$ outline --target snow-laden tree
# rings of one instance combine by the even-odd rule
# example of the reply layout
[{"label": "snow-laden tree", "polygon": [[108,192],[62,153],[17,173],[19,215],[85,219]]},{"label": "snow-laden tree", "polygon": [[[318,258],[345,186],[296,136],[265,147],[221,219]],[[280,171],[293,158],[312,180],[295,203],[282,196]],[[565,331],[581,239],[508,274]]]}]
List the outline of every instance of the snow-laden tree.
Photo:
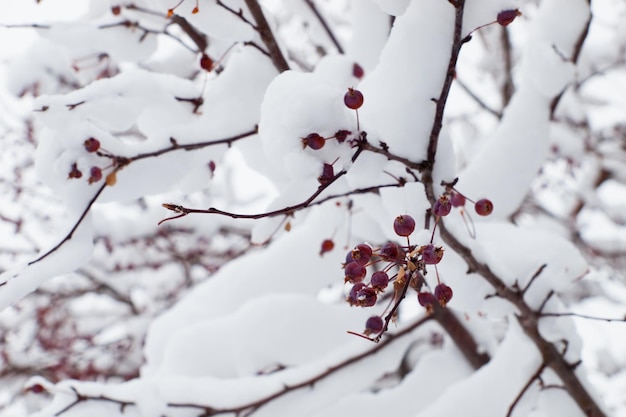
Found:
[{"label": "snow-laden tree", "polygon": [[60,416],[346,416],[626,416],[623,322],[626,291],[623,284],[625,167],[624,76],[626,7],[621,1],[557,0],[365,0],[353,1],[157,0],[76,2],[45,0],[28,11],[7,16],[1,36],[29,36],[23,51],[4,62],[2,173],[0,306],[2,402],[7,415]]}]

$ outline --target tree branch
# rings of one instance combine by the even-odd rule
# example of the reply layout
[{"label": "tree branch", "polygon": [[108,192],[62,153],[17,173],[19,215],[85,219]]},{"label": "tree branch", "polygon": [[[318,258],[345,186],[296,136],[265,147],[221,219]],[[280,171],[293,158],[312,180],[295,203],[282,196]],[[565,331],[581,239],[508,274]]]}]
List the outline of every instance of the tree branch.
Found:
[{"label": "tree branch", "polygon": [[280,49],[274,36],[264,15],[261,7],[256,0],[244,0],[247,6],[255,20],[257,30],[260,36],[267,48],[274,65],[279,72],[283,72],[290,69],[288,64]]}]

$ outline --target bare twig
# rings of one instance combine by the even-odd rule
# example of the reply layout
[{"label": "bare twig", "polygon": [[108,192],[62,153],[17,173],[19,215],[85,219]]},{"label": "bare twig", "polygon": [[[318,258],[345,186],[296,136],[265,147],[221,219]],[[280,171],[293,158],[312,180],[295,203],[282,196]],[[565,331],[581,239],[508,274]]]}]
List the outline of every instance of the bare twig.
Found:
[{"label": "bare twig", "polygon": [[510,406],[506,415],[506,417],[511,417],[514,410],[517,405],[521,399],[535,381],[540,380],[542,374],[545,369],[546,365],[542,364],[532,376],[530,377],[528,381],[519,393]]},{"label": "bare twig", "polygon": [[257,30],[260,36],[267,48],[274,65],[279,72],[283,72],[289,70],[289,66],[285,58],[280,49],[267,21],[260,5],[256,0],[244,0],[247,6],[255,20]]},{"label": "bare twig", "polygon": [[314,14],[326,32],[328,36],[337,49],[340,54],[344,54],[344,51],[341,45],[335,36],[328,23],[324,17],[323,17],[315,4],[312,0],[304,0]]}]

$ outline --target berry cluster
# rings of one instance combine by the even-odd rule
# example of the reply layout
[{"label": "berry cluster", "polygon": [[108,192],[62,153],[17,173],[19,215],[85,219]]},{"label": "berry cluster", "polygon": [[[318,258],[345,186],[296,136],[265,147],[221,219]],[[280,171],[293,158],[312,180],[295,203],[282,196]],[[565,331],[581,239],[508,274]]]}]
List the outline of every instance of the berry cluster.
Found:
[{"label": "berry cluster", "polygon": [[[114,156],[107,152],[101,150],[100,142],[97,138],[90,137],[83,142],[83,147],[88,153],[109,158],[114,159],[114,166],[117,160],[116,160]],[[103,168],[94,165],[90,167],[87,181],[90,185],[97,182],[101,181],[103,177]],[[78,167],[77,163],[75,161],[71,166],[68,175],[68,179],[78,179],[83,177],[83,172]],[[116,181],[115,170],[106,176],[106,184],[110,186],[114,185]]]},{"label": "berry cluster", "polygon": [[[378,340],[387,327],[389,322],[394,319],[399,305],[404,298],[408,289],[416,290],[419,303],[429,311],[433,310],[436,305],[444,306],[452,299],[452,291],[450,287],[442,283],[437,272],[437,282],[433,292],[423,289],[428,286],[424,277],[427,273],[427,265],[436,265],[443,259],[444,249],[430,243],[423,245],[411,245],[409,237],[415,229],[415,221],[410,215],[398,215],[392,225],[396,234],[407,239],[407,245],[389,242],[376,249],[365,243],[359,244],[347,254],[344,266],[344,282],[352,285],[346,300],[351,306],[372,307],[382,298],[381,294],[391,285],[393,296],[383,315],[372,316],[368,319],[362,336],[372,340]],[[375,269],[367,280],[367,267]],[[388,309],[389,313],[383,318]]]}]

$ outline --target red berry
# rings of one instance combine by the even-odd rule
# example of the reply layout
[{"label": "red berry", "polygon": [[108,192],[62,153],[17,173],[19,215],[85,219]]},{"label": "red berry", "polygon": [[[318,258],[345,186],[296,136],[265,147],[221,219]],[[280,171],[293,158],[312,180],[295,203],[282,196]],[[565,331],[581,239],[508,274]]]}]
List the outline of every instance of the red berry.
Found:
[{"label": "red berry", "polygon": [[439,301],[440,305],[445,306],[451,299],[453,295],[452,289],[448,286],[440,282],[435,288],[434,293],[435,298]]},{"label": "red berry", "polygon": [[42,393],[46,391],[43,385],[39,384],[40,383],[36,383],[27,389],[30,391],[36,394],[38,394]]},{"label": "red berry", "polygon": [[476,213],[482,216],[487,216],[491,214],[493,210],[493,204],[490,200],[486,199],[481,199],[476,202],[474,207],[476,212]]},{"label": "red berry", "polygon": [[418,294],[418,301],[421,306],[426,307],[432,307],[437,301],[433,294],[429,292],[421,292],[419,293]]},{"label": "red berry", "polygon": [[498,13],[497,18],[497,23],[501,25],[502,26],[506,26],[513,22],[514,21],[516,17],[521,16],[521,12],[517,9],[513,9],[509,10],[505,10]]},{"label": "red berry", "polygon": [[388,262],[392,261],[396,261],[400,259],[403,254],[402,249],[396,243],[392,242],[388,242],[383,245],[380,250],[380,255],[383,260]]},{"label": "red berry", "polygon": [[361,79],[364,75],[364,70],[358,63],[354,63],[353,66],[353,76],[359,79]]},{"label": "red berry", "polygon": [[88,180],[89,185],[90,184],[100,181],[102,178],[102,172],[100,168],[95,166],[90,169],[90,176]]},{"label": "red berry", "polygon": [[92,153],[98,151],[100,148],[100,144],[99,140],[92,137],[91,137],[84,141],[84,146],[87,151],[88,152]]},{"label": "red berry", "polygon": [[329,252],[333,250],[334,246],[334,242],[330,239],[326,239],[322,242],[320,252],[320,256],[327,252]]},{"label": "red berry", "polygon": [[442,217],[446,216],[450,213],[452,205],[451,204],[449,200],[446,196],[442,196],[434,203],[433,208],[433,213],[435,216]]},{"label": "red berry", "polygon": [[428,244],[421,247],[421,252],[423,262],[430,265],[437,264],[441,261],[444,253],[443,247],[436,247],[432,244]]},{"label": "red berry", "polygon": [[461,207],[465,205],[466,199],[463,195],[453,190],[450,194],[449,198],[450,204],[451,202],[452,207]]},{"label": "red berry", "polygon": [[351,109],[356,109],[360,108],[363,104],[364,100],[363,94],[359,91],[350,87],[346,93],[345,92],[344,98],[344,102],[347,107]]},{"label": "red berry", "polygon": [[349,263],[345,266],[345,282],[355,283],[362,281],[366,274],[366,268],[358,263],[353,261]]},{"label": "red berry", "polygon": [[356,246],[349,254],[350,260],[355,262],[361,265],[366,265],[370,260],[373,252],[371,247],[365,243],[361,243]]},{"label": "red berry", "polygon": [[202,55],[200,59],[200,64],[201,68],[209,72],[213,70],[214,62],[207,54],[202,54]]},{"label": "red berry", "polygon": [[121,13],[121,6],[117,5],[116,6],[112,6],[111,9],[112,14],[117,16],[118,15]]},{"label": "red berry", "polygon": [[377,271],[372,274],[370,281],[370,285],[375,289],[379,291],[383,290],[387,287],[389,282],[389,278],[388,274],[384,271]]},{"label": "red berry", "polygon": [[212,174],[215,172],[216,167],[216,163],[212,160],[210,160],[208,164],[208,167]]},{"label": "red berry", "polygon": [[361,282],[356,282],[351,289],[347,298],[348,303],[352,306],[354,306],[358,304],[357,296],[359,292],[360,291],[367,286],[365,284]]},{"label": "red berry", "polygon": [[77,167],[77,163],[73,163],[71,167],[71,169],[68,175],[68,179],[73,179],[80,178],[82,177],[82,173]]},{"label": "red berry", "polygon": [[400,236],[409,236],[414,231],[415,227],[415,220],[411,216],[407,215],[401,215],[396,217],[394,221],[393,227],[396,234]]},{"label": "red berry", "polygon": [[362,307],[370,307],[376,304],[377,298],[377,293],[373,288],[369,287],[364,287],[357,292],[356,296],[357,300],[357,304]]},{"label": "red berry", "polygon": [[308,137],[302,138],[303,149],[304,148],[309,147],[312,149],[317,150],[322,148],[325,144],[325,138],[324,138],[320,135],[316,133],[312,133],[307,136]]},{"label": "red berry", "polygon": [[383,319],[379,316],[373,316],[369,318],[368,318],[366,322],[365,329],[365,335],[376,334],[380,333],[383,329],[384,325],[384,323]]}]

